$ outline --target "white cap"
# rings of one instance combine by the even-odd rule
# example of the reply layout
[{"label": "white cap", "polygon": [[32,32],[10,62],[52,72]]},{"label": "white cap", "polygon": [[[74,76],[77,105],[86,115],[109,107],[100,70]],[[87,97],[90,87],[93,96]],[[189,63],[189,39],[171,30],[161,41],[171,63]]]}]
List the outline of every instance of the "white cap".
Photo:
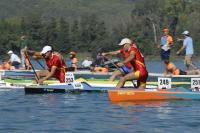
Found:
[{"label": "white cap", "polygon": [[189,31],[185,31],[181,34],[185,35],[189,35]]},{"label": "white cap", "polygon": [[7,54],[13,54],[13,51],[11,49],[10,52],[9,50]]},{"label": "white cap", "polygon": [[41,54],[44,54],[48,52],[48,51],[52,51],[52,47],[50,46],[44,46],[41,52]]},{"label": "white cap", "polygon": [[125,39],[122,39],[120,43],[117,45],[121,45],[119,46],[126,44],[126,43],[131,44],[133,42],[129,39],[127,38],[123,38]]}]

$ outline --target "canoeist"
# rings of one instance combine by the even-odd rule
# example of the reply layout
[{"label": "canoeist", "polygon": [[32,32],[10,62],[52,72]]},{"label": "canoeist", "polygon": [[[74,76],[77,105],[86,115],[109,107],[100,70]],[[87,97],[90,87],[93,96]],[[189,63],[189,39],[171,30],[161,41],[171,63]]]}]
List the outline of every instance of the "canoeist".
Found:
[{"label": "canoeist", "polygon": [[193,45],[193,41],[189,34],[189,31],[184,31],[182,34],[184,35],[184,39],[178,39],[178,41],[184,40],[183,41],[183,46],[177,51],[177,55],[181,54],[179,53],[182,52],[185,48],[185,58],[184,62],[187,69],[188,70],[197,69],[197,68],[192,62],[192,57],[194,53]]},{"label": "canoeist", "polygon": [[170,73],[170,74],[177,75],[200,75],[200,70],[198,69],[194,70],[190,70],[184,71],[178,68],[171,62],[166,60],[165,63],[166,67],[165,68],[164,74],[165,76]]},{"label": "canoeist", "polygon": [[38,83],[44,83],[42,82],[52,77],[56,78],[57,79],[62,83],[65,82],[65,75],[66,69],[66,65],[64,61],[62,56],[58,52],[54,52],[51,46],[44,46],[41,52],[29,51],[30,50],[26,51],[31,54],[33,54],[34,57],[38,59],[39,58],[44,58],[46,62],[47,68],[47,70],[42,70],[37,72],[37,75],[39,79]]},{"label": "canoeist", "polygon": [[12,67],[13,65],[15,69],[19,69],[21,63],[21,59],[15,54],[14,55],[13,51],[10,50],[10,52],[9,50],[7,54],[11,57],[10,58],[8,62]]},{"label": "canoeist", "polygon": [[173,40],[171,36],[169,34],[169,29],[168,28],[164,28],[163,31],[163,36],[161,37],[161,41],[159,45],[158,44],[158,48],[161,48],[160,54],[161,58],[162,61],[169,60],[170,56],[170,51],[171,47],[173,44]]},{"label": "canoeist", "polygon": [[73,51],[72,51],[69,53],[70,57],[70,65],[71,63],[70,67],[74,69],[76,71],[78,67],[78,60],[76,56],[76,53]]},{"label": "canoeist", "polygon": [[[125,75],[129,73],[133,70],[133,68],[130,62],[126,64],[125,64],[117,69],[113,72],[111,77],[109,79],[110,81],[114,81],[117,76],[121,76]],[[124,48],[121,48],[120,50],[104,53],[102,53],[103,56],[114,55],[122,54],[124,58],[124,59],[128,58],[129,54]],[[130,39],[126,38],[125,38],[122,40],[124,44],[126,44],[124,43],[131,44],[132,46],[132,41]]]},{"label": "canoeist", "polygon": [[121,50],[105,53],[103,53],[104,56],[109,55],[116,55],[122,53],[125,59],[125,60],[116,64],[119,66],[118,70],[116,70],[110,78],[111,81],[114,80],[115,76],[120,75],[122,76],[116,87],[117,88],[122,88],[126,81],[127,81],[135,79],[138,80],[140,90],[141,89],[145,89],[146,85],[146,81],[148,76],[148,73],[145,65],[144,58],[140,51],[135,47],[132,45],[132,41],[130,39],[126,38],[122,39],[119,45],[124,47],[120,49]]}]

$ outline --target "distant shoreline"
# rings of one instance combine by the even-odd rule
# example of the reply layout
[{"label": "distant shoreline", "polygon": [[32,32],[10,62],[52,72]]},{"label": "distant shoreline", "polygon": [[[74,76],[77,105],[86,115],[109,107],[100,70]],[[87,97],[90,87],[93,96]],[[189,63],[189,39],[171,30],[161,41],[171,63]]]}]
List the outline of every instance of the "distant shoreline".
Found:
[{"label": "distant shoreline", "polygon": [[[88,57],[92,60],[96,60],[93,58],[92,57],[91,53],[83,52],[80,53],[77,53],[77,57],[79,61],[82,61]],[[160,56],[155,56],[147,55],[149,56],[145,56],[145,60],[148,61],[161,61],[161,60]],[[170,60],[173,61],[180,61],[184,60],[184,57],[186,56],[182,55],[179,56],[175,55],[171,55],[170,58],[171,56]],[[5,56],[1,55],[0,56],[0,63],[4,60],[8,60],[9,58],[8,56],[4,55]],[[64,59],[67,60],[69,60],[69,56],[66,52],[65,54],[62,54]],[[199,61],[200,57],[196,56],[194,56],[193,61]]]}]

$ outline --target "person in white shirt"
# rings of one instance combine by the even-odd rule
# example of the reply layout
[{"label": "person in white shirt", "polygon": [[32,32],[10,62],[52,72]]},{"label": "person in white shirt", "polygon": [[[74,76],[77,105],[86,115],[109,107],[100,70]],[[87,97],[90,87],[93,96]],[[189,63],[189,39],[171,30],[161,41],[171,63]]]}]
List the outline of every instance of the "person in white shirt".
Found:
[{"label": "person in white shirt", "polygon": [[[181,51],[182,52],[185,48],[185,58],[184,62],[187,69],[188,70],[193,70],[198,69],[197,66],[194,65],[192,61],[192,58],[194,54],[193,41],[193,40],[190,36],[190,35],[189,31],[184,31],[182,34],[184,35],[183,44],[183,46],[178,50],[176,54],[179,55]],[[177,40],[181,40],[183,39],[179,39]]]},{"label": "person in white shirt", "polygon": [[90,61],[88,56],[82,63],[82,66],[85,68],[89,68],[91,65],[92,63],[91,59]]},{"label": "person in white shirt", "polygon": [[10,57],[9,61],[8,62],[8,63],[12,64],[10,65],[15,67],[15,69],[19,69],[21,63],[21,59],[15,54],[14,55],[13,51],[10,50],[8,53],[8,54]]}]

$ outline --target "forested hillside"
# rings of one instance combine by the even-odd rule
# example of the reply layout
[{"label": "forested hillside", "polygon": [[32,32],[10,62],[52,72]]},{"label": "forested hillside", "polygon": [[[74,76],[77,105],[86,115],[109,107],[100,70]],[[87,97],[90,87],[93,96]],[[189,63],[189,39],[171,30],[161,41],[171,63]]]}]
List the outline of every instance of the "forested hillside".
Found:
[{"label": "forested hillside", "polygon": [[[5,55],[8,50],[11,49],[17,52],[26,45],[30,48],[40,50],[45,44],[53,45],[55,49],[63,53],[66,53],[72,50],[79,52],[92,52],[94,55],[100,48],[107,51],[119,48],[116,44],[123,38],[127,37],[135,39],[142,52],[147,56],[155,56],[159,54],[158,50],[156,47],[164,27],[168,27],[174,39],[174,46],[172,52],[181,46],[181,42],[176,41],[176,37],[181,37],[181,33],[185,30],[189,30],[194,40],[194,48],[195,46],[196,56],[200,50],[200,40],[199,42],[200,30],[199,26],[200,24],[200,1],[192,0],[1,0],[0,3],[0,49],[1,55]],[[152,29],[155,24],[156,32]]]}]

